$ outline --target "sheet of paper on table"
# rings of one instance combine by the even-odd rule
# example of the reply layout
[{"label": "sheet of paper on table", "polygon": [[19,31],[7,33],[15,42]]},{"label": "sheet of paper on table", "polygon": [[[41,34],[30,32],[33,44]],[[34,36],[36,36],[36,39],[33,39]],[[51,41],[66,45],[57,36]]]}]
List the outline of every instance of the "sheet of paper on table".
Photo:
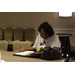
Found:
[{"label": "sheet of paper on table", "polygon": [[6,62],[4,60],[0,60],[0,62]]},{"label": "sheet of paper on table", "polygon": [[1,50],[0,52],[0,62],[6,62],[3,60],[1,60]]},{"label": "sheet of paper on table", "polygon": [[14,54],[17,55],[23,55],[21,56],[29,55],[35,52],[36,51],[23,51],[25,52],[19,52]]}]

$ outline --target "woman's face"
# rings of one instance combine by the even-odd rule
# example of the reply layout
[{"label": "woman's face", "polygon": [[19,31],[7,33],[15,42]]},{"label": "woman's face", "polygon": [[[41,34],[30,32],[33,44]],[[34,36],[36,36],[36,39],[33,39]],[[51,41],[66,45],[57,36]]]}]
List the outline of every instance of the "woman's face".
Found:
[{"label": "woman's face", "polygon": [[45,33],[44,29],[42,28],[40,32],[40,36],[45,39],[47,39],[49,36],[49,34]]}]

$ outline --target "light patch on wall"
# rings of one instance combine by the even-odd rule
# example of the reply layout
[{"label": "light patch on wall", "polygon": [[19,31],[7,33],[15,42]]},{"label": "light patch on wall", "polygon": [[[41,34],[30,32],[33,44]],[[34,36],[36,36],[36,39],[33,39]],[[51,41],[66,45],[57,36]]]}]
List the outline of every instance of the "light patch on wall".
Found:
[{"label": "light patch on wall", "polygon": [[72,17],[72,12],[59,12],[59,17]]}]

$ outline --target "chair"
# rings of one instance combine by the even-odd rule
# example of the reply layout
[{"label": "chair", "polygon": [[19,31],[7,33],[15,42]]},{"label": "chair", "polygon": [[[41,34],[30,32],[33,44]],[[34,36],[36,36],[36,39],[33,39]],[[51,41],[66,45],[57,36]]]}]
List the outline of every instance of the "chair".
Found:
[{"label": "chair", "polygon": [[23,39],[23,29],[19,27],[17,28],[15,28],[14,31],[14,41],[17,40],[18,40],[22,41]]},{"label": "chair", "polygon": [[33,42],[27,41],[22,41],[16,40],[18,41],[14,41],[13,44],[13,51],[19,52],[19,48],[20,50],[19,46],[21,46],[23,48],[27,48],[31,47],[32,43]]},{"label": "chair", "polygon": [[7,28],[5,28],[4,31],[4,40],[7,40],[8,42],[13,40],[13,29],[9,27]]},{"label": "chair", "polygon": [[0,40],[4,39],[3,38],[3,28],[0,27]]},{"label": "chair", "polygon": [[6,40],[2,41],[4,40],[0,40],[0,51],[7,51],[8,46],[8,42]]},{"label": "chair", "polygon": [[33,29],[35,28],[30,28],[30,27],[26,29],[25,29],[24,33],[25,37],[25,40],[32,41],[30,42],[35,42],[35,40],[37,36],[38,33],[37,30]]}]

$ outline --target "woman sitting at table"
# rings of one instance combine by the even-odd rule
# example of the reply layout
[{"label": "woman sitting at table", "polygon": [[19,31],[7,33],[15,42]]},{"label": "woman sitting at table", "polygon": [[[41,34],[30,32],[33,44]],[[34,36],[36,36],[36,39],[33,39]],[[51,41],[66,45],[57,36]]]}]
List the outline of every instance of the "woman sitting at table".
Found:
[{"label": "woman sitting at table", "polygon": [[23,48],[19,50],[21,52],[31,50],[35,50],[36,48],[36,51],[41,48],[47,47],[50,46],[51,48],[56,47],[61,47],[61,44],[59,38],[56,34],[55,32],[54,34],[54,31],[50,24],[47,22],[45,22],[41,24],[38,28],[39,33],[37,37],[33,46],[29,48],[25,49]]}]

